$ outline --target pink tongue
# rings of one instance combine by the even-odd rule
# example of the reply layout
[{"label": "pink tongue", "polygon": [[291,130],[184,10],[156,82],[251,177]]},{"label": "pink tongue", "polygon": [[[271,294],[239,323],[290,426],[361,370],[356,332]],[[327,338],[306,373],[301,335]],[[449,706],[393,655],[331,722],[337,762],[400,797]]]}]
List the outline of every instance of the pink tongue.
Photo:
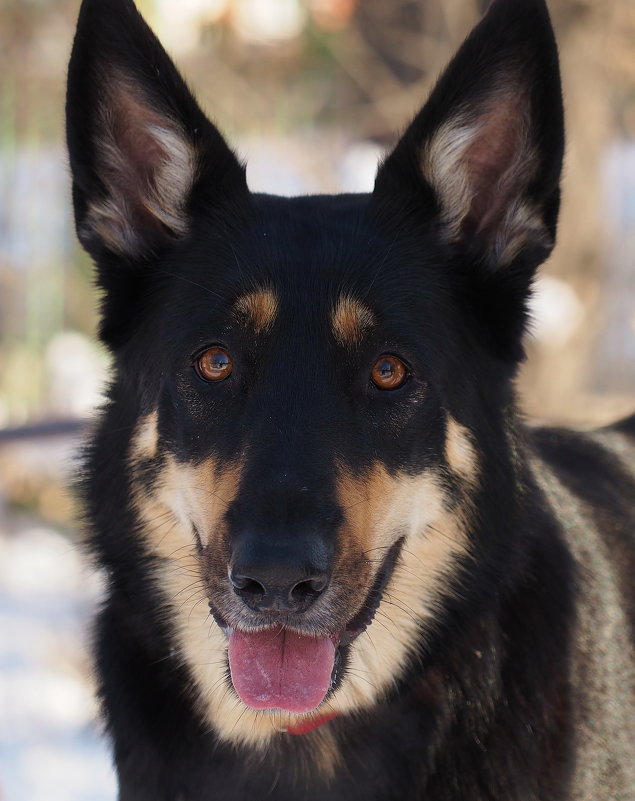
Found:
[{"label": "pink tongue", "polygon": [[335,647],[333,640],[329,637],[316,638],[306,637],[285,629],[276,628],[254,633],[249,633],[233,630],[230,635],[228,655],[232,681],[235,689],[242,701],[253,709],[277,708],[296,713],[306,713],[315,709],[323,700],[328,690],[334,665]]}]

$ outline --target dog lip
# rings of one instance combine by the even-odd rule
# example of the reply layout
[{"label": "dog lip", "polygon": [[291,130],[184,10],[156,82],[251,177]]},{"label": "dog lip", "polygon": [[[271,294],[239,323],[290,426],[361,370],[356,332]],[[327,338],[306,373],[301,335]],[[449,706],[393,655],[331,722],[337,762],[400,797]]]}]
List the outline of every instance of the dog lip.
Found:
[{"label": "dog lip", "polygon": [[209,601],[208,606],[210,610],[210,613],[216,623],[223,632],[228,639],[231,632],[231,627],[227,622],[217,611],[215,607],[211,601]]},{"label": "dog lip", "polygon": [[[213,603],[209,600],[208,605],[211,615],[216,623],[223,632],[228,640],[233,630],[249,631],[250,629],[242,629],[239,627],[230,625],[219,613]],[[303,636],[309,637],[311,634],[298,628],[278,623],[272,623],[263,626],[258,629],[251,629],[252,631],[259,630],[263,631],[274,628],[288,628]],[[339,646],[344,631],[340,630],[321,636],[327,636],[331,638],[336,648]]]},{"label": "dog lip", "polygon": [[342,633],[340,641],[341,646],[348,645],[366,630],[372,621],[381,602],[384,591],[389,581],[404,541],[403,536],[390,548],[370,590],[360,610],[349,622]]}]

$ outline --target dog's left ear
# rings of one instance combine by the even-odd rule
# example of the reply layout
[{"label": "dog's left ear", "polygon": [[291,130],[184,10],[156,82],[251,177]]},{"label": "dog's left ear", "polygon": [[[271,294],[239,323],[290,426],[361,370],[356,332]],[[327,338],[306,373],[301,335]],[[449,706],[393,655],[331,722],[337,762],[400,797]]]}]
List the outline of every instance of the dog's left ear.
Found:
[{"label": "dog's left ear", "polygon": [[439,224],[446,238],[489,276],[514,273],[517,291],[527,294],[533,271],[552,249],[555,238],[560,193],[559,184],[563,153],[564,125],[557,50],[545,0],[495,0],[486,15],[470,35],[434,89],[429,100],[378,171],[374,196],[384,206],[392,200],[396,208],[405,208]]}]

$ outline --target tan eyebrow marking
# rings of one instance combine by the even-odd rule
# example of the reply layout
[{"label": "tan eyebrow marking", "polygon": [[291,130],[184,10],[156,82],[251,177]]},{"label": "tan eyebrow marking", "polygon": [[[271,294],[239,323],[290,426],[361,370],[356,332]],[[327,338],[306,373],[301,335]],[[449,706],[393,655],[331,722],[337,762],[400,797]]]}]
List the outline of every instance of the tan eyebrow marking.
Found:
[{"label": "tan eyebrow marking", "polygon": [[331,321],[335,338],[341,345],[351,345],[358,344],[366,333],[377,323],[374,313],[365,304],[349,295],[341,295],[333,309]]},{"label": "tan eyebrow marking", "polygon": [[234,304],[234,309],[239,318],[245,323],[252,324],[257,334],[268,331],[274,325],[278,310],[278,301],[273,291],[269,289],[259,289],[240,296]]}]

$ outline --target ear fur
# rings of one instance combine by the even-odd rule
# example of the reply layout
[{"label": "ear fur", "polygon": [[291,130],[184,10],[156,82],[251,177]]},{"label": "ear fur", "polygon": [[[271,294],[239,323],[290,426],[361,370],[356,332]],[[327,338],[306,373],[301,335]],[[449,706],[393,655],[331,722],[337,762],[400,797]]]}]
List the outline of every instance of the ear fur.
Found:
[{"label": "ear fur", "polygon": [[232,190],[247,191],[243,169],[214,126],[205,117],[167,55],[130,0],[83,0],[69,70],[67,101],[67,131],[78,236],[88,251],[96,257],[104,250],[129,259],[150,255],[188,233],[193,196],[198,186],[211,187],[210,201],[217,201]]},{"label": "ear fur", "polygon": [[564,126],[557,51],[545,0],[495,0],[486,15],[469,36],[437,84],[428,101],[378,172],[374,194],[381,197],[408,193],[419,197],[422,205],[439,223],[446,237],[485,264],[489,272],[508,268],[521,257],[536,266],[553,248],[560,195],[559,185],[564,143]]}]

